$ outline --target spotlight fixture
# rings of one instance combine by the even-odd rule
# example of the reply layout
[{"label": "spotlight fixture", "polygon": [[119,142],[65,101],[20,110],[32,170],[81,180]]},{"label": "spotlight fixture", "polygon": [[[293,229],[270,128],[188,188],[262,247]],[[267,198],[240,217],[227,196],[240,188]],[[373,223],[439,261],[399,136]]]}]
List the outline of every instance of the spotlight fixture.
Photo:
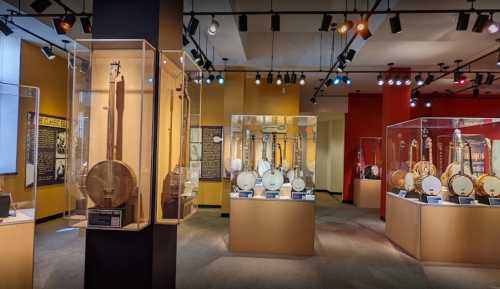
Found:
[{"label": "spotlight fixture", "polygon": [[368,20],[366,20],[362,19],[356,26],[356,29],[359,35],[365,40],[366,40],[372,36],[372,35],[369,29]]},{"label": "spotlight fixture", "polygon": [[76,17],[74,15],[70,14],[66,14],[66,15],[57,18],[53,18],[53,25],[58,35],[65,34],[71,30],[73,26],[76,21]]},{"label": "spotlight fixture", "polygon": [[282,78],[281,73],[278,72],[276,83],[277,85],[281,85],[282,83]]},{"label": "spotlight fixture", "polygon": [[218,84],[223,85],[224,83],[224,78],[222,74],[220,72],[219,75],[216,76],[216,81],[217,79]]},{"label": "spotlight fixture", "polygon": [[353,21],[349,20],[346,19],[346,15],[342,24],[337,27],[337,31],[342,34],[344,34],[348,32],[354,25]]},{"label": "spotlight fixture", "polygon": [[43,12],[52,4],[50,0],[34,0],[30,5],[30,7],[38,13],[42,13]]},{"label": "spotlight fixture", "polygon": [[400,86],[404,83],[403,82],[400,77],[399,75],[398,75],[395,80],[395,84],[396,86]]},{"label": "spotlight fixture", "polygon": [[472,32],[480,33],[483,32],[484,29],[489,19],[489,16],[486,14],[478,14],[475,22],[472,29]]},{"label": "spotlight fixture", "polygon": [[13,33],[12,29],[8,27],[6,22],[0,20],[0,31],[6,36],[8,36]]},{"label": "spotlight fixture", "polygon": [[475,87],[473,90],[473,97],[478,97],[480,93],[480,91],[478,87]]},{"label": "spotlight fixture", "polygon": [[427,108],[431,108],[432,104],[433,103],[429,100],[428,99],[425,103],[425,107]]},{"label": "spotlight fixture", "polygon": [[[212,63],[211,61],[207,59],[204,63],[203,65],[203,69],[207,70],[207,71],[212,67]],[[195,61],[196,63],[196,60]]]},{"label": "spotlight fixture", "polygon": [[319,27],[319,31],[329,31],[330,26],[333,18],[331,15],[327,14],[323,14],[323,15],[320,28]]},{"label": "spotlight fixture", "polygon": [[324,84],[325,87],[328,87],[332,85],[333,83],[334,85],[334,79],[333,81],[330,77]]},{"label": "spotlight fixture", "polygon": [[46,47],[42,47],[41,50],[42,54],[49,60],[51,60],[55,59],[56,56],[55,55],[53,52],[53,49],[51,45],[50,47],[44,46]]},{"label": "spotlight fixture", "polygon": [[186,46],[190,43],[187,37],[183,34],[183,39],[182,37],[183,45],[184,46]]},{"label": "spotlight fixture", "polygon": [[193,16],[192,15],[188,24],[187,31],[191,37],[192,36],[196,33],[199,24],[199,20],[197,19]]},{"label": "spotlight fixture", "polygon": [[488,72],[486,79],[484,83],[486,85],[492,85],[495,79],[495,76],[493,74],[489,73]]},{"label": "spotlight fixture", "polygon": [[291,82],[292,84],[296,84],[297,80],[297,76],[295,72],[293,72],[291,76]]},{"label": "spotlight fixture", "polygon": [[478,86],[482,85],[483,79],[483,74],[477,73],[475,79],[474,78],[474,83],[477,87]]},{"label": "spotlight fixture", "polygon": [[239,15],[238,20],[238,28],[240,32],[246,32],[248,31],[247,16],[246,14],[241,14],[243,15]]},{"label": "spotlight fixture", "polygon": [[82,28],[83,32],[88,34],[91,33],[92,33],[92,26],[90,17],[80,17],[80,21]]},{"label": "spotlight fixture", "polygon": [[415,76],[415,81],[418,87],[419,86],[420,86],[424,84],[424,81],[420,73]]},{"label": "spotlight fixture", "polygon": [[210,24],[209,25],[207,30],[208,34],[212,36],[216,35],[217,31],[218,31],[219,27],[220,26],[218,21],[216,20],[214,16],[212,16],[212,19]]},{"label": "spotlight fixture", "polygon": [[272,84],[273,82],[273,76],[271,72],[269,72],[267,76],[267,82],[268,84]]},{"label": "spotlight fixture", "polygon": [[349,49],[347,53],[346,52],[345,61],[348,63],[352,62],[353,59],[356,53],[357,52],[353,49]]},{"label": "spotlight fixture", "polygon": [[260,85],[261,83],[261,76],[258,71],[255,77],[255,83],[256,85]]},{"label": "spotlight fixture", "polygon": [[311,103],[313,104],[317,104],[317,101],[315,97],[312,97],[310,100]]},{"label": "spotlight fixture", "polygon": [[290,84],[290,76],[288,72],[287,71],[284,77],[284,82],[286,85]]},{"label": "spotlight fixture", "polygon": [[333,84],[335,85],[339,85],[341,83],[342,79],[338,74],[337,74],[334,80],[333,79]]},{"label": "spotlight fixture", "polygon": [[500,67],[500,50],[498,56],[496,63],[496,66],[499,67]]},{"label": "spotlight fixture", "polygon": [[385,82],[381,73],[379,73],[379,75],[377,77],[377,85],[382,86],[383,86]]},{"label": "spotlight fixture", "polygon": [[302,73],[299,80],[299,84],[302,86],[306,84],[306,78],[304,74]]},{"label": "spotlight fixture", "polygon": [[465,84],[467,80],[467,78],[465,74],[461,73],[459,77],[458,84],[461,86],[465,85]]},{"label": "spotlight fixture", "polygon": [[497,33],[500,29],[500,25],[499,23],[494,21],[493,16],[493,12],[492,14],[491,12],[490,17],[485,26],[487,31],[491,34],[493,34]]},{"label": "spotlight fixture", "polygon": [[393,86],[395,82],[393,78],[392,77],[391,75],[390,78],[389,76],[386,82],[389,86]]},{"label": "spotlight fixture", "polygon": [[460,12],[458,16],[457,24],[456,29],[458,31],[466,31],[468,28],[469,23],[470,15],[469,13]]},{"label": "spotlight fixture", "polygon": [[345,84],[350,85],[352,84],[352,79],[347,76],[349,75],[344,75],[342,78],[342,80]]},{"label": "spotlight fixture", "polygon": [[210,84],[215,80],[215,76],[211,74],[206,78],[206,84]]},{"label": "spotlight fixture", "polygon": [[435,78],[434,75],[433,75],[429,73],[426,79],[425,80],[424,84],[428,85],[432,82],[433,82]]},{"label": "spotlight fixture", "polygon": [[280,31],[280,16],[279,14],[275,14],[271,16],[271,30],[274,32]]},{"label": "spotlight fixture", "polygon": [[345,68],[345,62],[343,61],[339,61],[339,63],[337,67],[337,71],[339,72],[343,72]]},{"label": "spotlight fixture", "polygon": [[410,86],[412,83],[411,79],[409,78],[411,77],[406,77],[404,81],[404,83],[406,86]]},{"label": "spotlight fixture", "polygon": [[391,31],[393,34],[398,33],[399,33],[402,31],[400,19],[399,14],[396,14],[396,15],[392,17],[389,19],[390,23]]},{"label": "spotlight fixture", "polygon": [[410,100],[410,107],[415,108],[417,104],[417,99],[416,97],[412,97]]},{"label": "spotlight fixture", "polygon": [[203,59],[201,55],[198,50],[194,49],[191,50],[191,54],[193,57],[194,61],[197,65],[201,67],[204,63],[203,64]]}]

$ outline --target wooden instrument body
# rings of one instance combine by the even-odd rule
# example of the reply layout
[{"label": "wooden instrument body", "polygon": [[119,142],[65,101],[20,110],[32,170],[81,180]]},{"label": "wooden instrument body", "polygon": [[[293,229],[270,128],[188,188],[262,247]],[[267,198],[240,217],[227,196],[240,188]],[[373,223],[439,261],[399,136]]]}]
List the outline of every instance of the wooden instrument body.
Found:
[{"label": "wooden instrument body", "polygon": [[248,136],[249,132],[248,130],[244,139],[244,143],[250,141],[250,145],[243,145],[244,158],[243,167],[243,172],[238,173],[236,181],[238,188],[244,191],[249,191],[254,189],[256,182],[256,176],[255,171],[253,171],[251,167],[253,151],[254,141],[254,135]]},{"label": "wooden instrument body", "polygon": [[491,141],[488,137],[485,140],[486,146],[488,149],[489,154],[488,161],[490,173],[488,174],[484,174],[477,179],[477,195],[484,197],[500,197],[500,178],[495,175],[493,166],[492,157],[492,151],[493,153]]},{"label": "wooden instrument body", "polygon": [[268,139],[269,135],[263,135],[262,144],[262,156],[257,165],[257,171],[259,176],[262,177],[264,176],[265,172],[271,169],[271,165],[268,159],[267,158],[267,147]]},{"label": "wooden instrument body", "polygon": [[418,162],[414,167],[414,171],[417,178],[415,185],[417,191],[421,194],[431,195],[435,195],[440,194],[442,185],[440,179],[435,176],[437,171],[436,167],[433,163],[432,158],[432,139],[429,137],[426,138],[425,145],[428,150],[428,161],[423,160]]},{"label": "wooden instrument body", "polygon": [[409,152],[409,170],[404,176],[404,187],[406,191],[410,192],[415,190],[415,185],[417,177],[418,176],[414,173],[413,166],[413,149],[418,147],[417,146],[417,142],[414,138],[410,143]]},{"label": "wooden instrument body", "polygon": [[280,189],[284,182],[284,178],[282,173],[280,169],[276,168],[275,162],[276,156],[276,135],[277,134],[273,133],[272,138],[272,154],[271,169],[268,170],[263,174],[262,179],[262,183],[265,189],[271,191],[277,191]]},{"label": "wooden instrument body", "polygon": [[406,145],[404,140],[401,140],[399,146],[399,162],[400,164],[398,169],[392,172],[389,181],[392,188],[400,189],[401,190],[405,188],[405,182],[404,180],[405,176],[408,171],[408,169],[404,167],[405,163],[403,162],[402,153]]},{"label": "wooden instrument body", "polygon": [[[460,197],[467,197],[473,194],[475,190],[475,182],[471,175],[466,174],[464,171],[464,149],[467,145],[469,149],[469,152],[471,148],[470,145],[462,140],[461,134],[459,130],[456,130],[455,133],[457,140],[459,151],[459,160],[460,168],[459,172],[455,174],[450,177],[447,185],[449,193],[452,195]],[[472,164],[470,160],[469,165],[472,174]]]}]

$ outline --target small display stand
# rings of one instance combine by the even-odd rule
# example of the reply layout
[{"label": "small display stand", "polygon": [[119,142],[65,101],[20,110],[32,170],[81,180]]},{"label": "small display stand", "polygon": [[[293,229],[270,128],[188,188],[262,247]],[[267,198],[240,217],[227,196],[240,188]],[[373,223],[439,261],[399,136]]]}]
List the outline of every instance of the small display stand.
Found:
[{"label": "small display stand", "polygon": [[353,201],[355,206],[361,208],[380,208],[380,196],[381,180],[364,179],[360,179],[356,178],[354,181],[354,197]]},{"label": "small display stand", "polygon": [[380,194],[381,182],[380,177],[382,172],[380,164],[381,162],[381,156],[382,138],[378,137],[360,137],[360,141],[358,151],[356,167],[355,166],[354,193],[354,198],[353,200],[356,207],[363,208],[380,208]]},{"label": "small display stand", "polygon": [[[39,89],[35,87],[18,86],[0,83],[0,107],[7,110],[0,111],[0,123],[7,124],[15,123],[13,128],[6,125],[0,126],[0,130],[5,129],[10,131],[0,131],[0,136],[10,135],[15,137],[7,141],[17,140],[17,144],[11,145],[3,142],[7,138],[0,140],[2,150],[11,151],[14,157],[11,163],[6,156],[0,162],[1,171],[0,176],[0,288],[5,289],[33,289],[33,280],[35,216],[35,210],[37,186],[38,146],[39,106]],[[14,120],[18,120],[17,126]]]}]

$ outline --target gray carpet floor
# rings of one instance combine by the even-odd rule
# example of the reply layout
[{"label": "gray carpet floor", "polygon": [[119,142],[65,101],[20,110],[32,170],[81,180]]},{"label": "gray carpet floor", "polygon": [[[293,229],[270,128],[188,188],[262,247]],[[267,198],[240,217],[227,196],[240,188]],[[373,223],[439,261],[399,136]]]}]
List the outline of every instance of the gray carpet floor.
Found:
[{"label": "gray carpet floor", "polygon": [[[384,237],[384,223],[378,219],[378,210],[358,209],[351,205],[342,204],[336,199],[327,194],[318,194],[316,215],[316,255],[311,257],[290,257],[231,253],[227,250],[229,218],[219,218],[219,211],[214,209],[202,209],[179,227],[177,282],[177,289],[247,289],[296,289],[306,289],[357,288],[361,289],[382,288],[479,289],[500,289],[500,269],[459,266],[422,264],[403,253]],[[77,230],[67,228],[64,220],[56,220],[37,226],[35,272],[35,289],[83,288],[84,236]]]}]

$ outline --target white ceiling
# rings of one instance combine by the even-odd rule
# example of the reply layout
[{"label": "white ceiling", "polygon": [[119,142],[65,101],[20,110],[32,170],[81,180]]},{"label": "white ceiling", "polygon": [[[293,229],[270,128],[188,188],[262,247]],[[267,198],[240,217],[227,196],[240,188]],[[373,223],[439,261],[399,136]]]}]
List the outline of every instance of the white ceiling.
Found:
[{"label": "white ceiling", "polygon": [[[437,63],[442,62],[453,67],[455,59],[469,60],[498,47],[495,40],[500,37],[500,33],[494,34],[455,31],[457,15],[424,14],[413,15],[401,14],[402,32],[398,34],[391,34],[388,18],[384,15],[375,15],[370,20],[370,29],[373,35],[367,42],[357,38],[352,47],[359,51],[349,67],[356,70],[382,70],[387,68],[386,64],[393,61],[397,67],[408,67],[420,70],[438,70]],[[203,48],[208,37],[209,46],[215,45],[216,64],[222,65],[221,57],[229,57],[228,68],[241,68],[254,70],[271,68],[272,35],[269,16],[256,16],[248,15],[248,32],[239,33],[237,29],[237,16],[216,16],[221,26],[216,36],[207,36],[206,31],[211,16],[199,16]],[[275,52],[273,66],[273,70],[316,70],[320,67],[326,71],[329,67],[331,54],[332,32],[321,34],[318,30],[321,20],[321,15],[281,15],[281,31],[275,34]],[[214,0],[210,1],[194,0],[194,11],[267,11],[270,7],[270,0]],[[345,8],[345,1],[311,0],[273,0],[273,10],[340,10]],[[465,0],[418,0],[391,0],[391,9],[468,9],[470,4]],[[350,74],[354,84],[350,87],[343,86],[326,88],[325,96],[344,96],[349,92],[380,92],[382,88],[376,85],[376,74]],[[436,91],[443,92],[447,89],[458,90],[452,83],[451,75],[422,90],[428,93]],[[313,90],[325,73],[308,74],[308,85],[302,89],[302,93],[307,96],[312,95]],[[494,55],[472,66],[473,70],[499,70],[495,65],[497,55]],[[476,0],[475,8],[500,8],[500,0]],[[500,80],[498,84],[482,89],[483,92],[500,93]],[[366,9],[366,1],[357,0],[358,9]],[[191,0],[185,0],[185,12],[191,11]],[[341,49],[338,34],[335,43],[337,54]],[[334,16],[333,22],[340,23],[343,16]],[[474,14],[469,22],[469,31],[475,20]],[[386,9],[387,1],[383,1],[379,9]],[[348,0],[349,9],[353,8],[354,0]],[[496,15],[495,19],[500,22],[500,15]],[[185,17],[186,24],[190,17]],[[253,73],[247,77],[254,77]]]}]

